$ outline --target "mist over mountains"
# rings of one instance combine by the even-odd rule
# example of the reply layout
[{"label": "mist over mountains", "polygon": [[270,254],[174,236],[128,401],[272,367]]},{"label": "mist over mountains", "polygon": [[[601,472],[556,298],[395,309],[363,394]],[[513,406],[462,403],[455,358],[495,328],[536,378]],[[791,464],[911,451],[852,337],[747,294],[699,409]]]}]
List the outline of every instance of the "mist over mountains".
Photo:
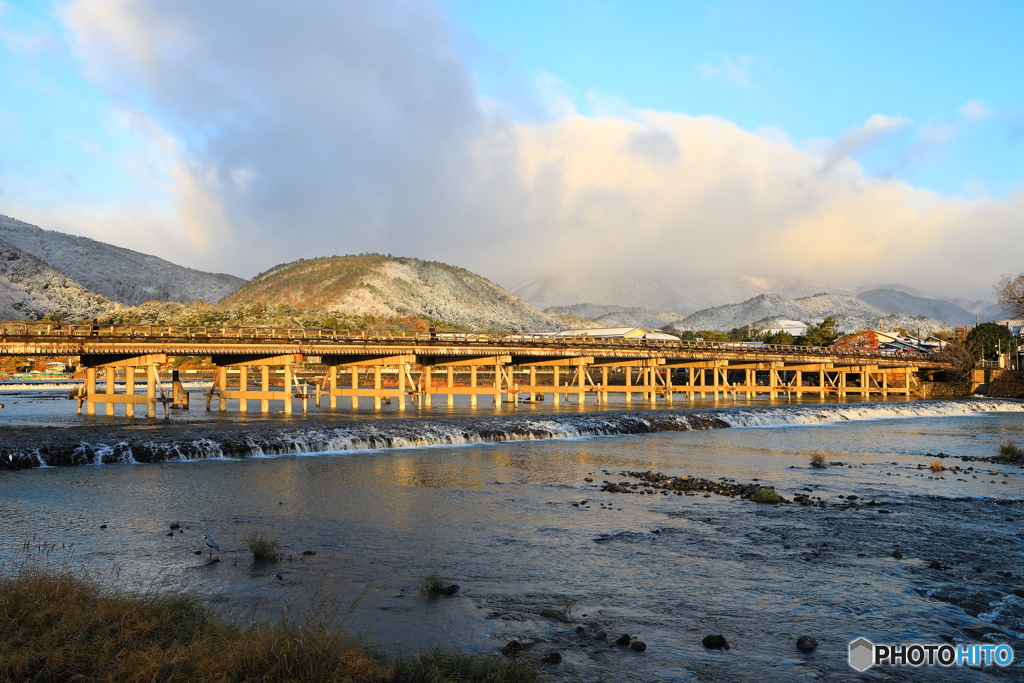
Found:
[{"label": "mist over mountains", "polygon": [[0,319],[38,319],[49,314],[79,320],[103,315],[121,305],[136,305],[149,300],[179,302],[204,301],[228,306],[248,300],[364,316],[426,318],[470,329],[519,332],[548,332],[566,328],[631,327],[726,331],[747,326],[766,329],[784,318],[814,324],[829,316],[836,318],[841,330],[873,328],[932,331],[987,321],[1004,315],[994,300],[952,299],[932,296],[901,284],[853,287],[789,278],[768,278],[737,274],[701,279],[654,273],[584,277],[565,274],[526,280],[511,292],[466,269],[441,263],[375,254],[309,259],[276,266],[249,281],[222,273],[209,273],[177,265],[160,258],[97,241],[51,231],[0,214]]}]

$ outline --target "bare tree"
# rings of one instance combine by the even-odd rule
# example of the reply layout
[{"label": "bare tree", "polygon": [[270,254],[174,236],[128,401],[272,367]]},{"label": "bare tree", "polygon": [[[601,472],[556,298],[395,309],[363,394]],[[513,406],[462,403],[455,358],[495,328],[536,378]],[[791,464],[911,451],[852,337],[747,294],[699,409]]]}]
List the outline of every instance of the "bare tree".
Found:
[{"label": "bare tree", "polygon": [[980,355],[976,344],[971,340],[958,340],[946,345],[938,355],[941,360],[948,363],[952,366],[948,372],[955,381],[964,381],[969,378]]},{"label": "bare tree", "polygon": [[1015,276],[1003,275],[994,289],[1002,307],[1009,316],[1017,319],[1024,318],[1024,273]]}]

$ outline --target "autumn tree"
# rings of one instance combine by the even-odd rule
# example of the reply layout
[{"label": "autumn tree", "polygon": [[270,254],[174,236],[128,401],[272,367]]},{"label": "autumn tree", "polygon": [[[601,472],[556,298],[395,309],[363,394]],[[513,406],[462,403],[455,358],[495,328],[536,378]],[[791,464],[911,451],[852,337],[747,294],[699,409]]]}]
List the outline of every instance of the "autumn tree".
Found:
[{"label": "autumn tree", "polygon": [[994,289],[1002,307],[1009,317],[1016,319],[1024,318],[1024,273],[1013,276],[1004,274]]}]

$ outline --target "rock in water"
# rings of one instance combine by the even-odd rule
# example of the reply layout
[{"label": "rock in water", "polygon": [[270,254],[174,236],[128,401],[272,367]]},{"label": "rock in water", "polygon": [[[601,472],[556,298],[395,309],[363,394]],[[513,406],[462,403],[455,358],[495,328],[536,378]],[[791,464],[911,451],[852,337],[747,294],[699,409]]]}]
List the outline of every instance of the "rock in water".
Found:
[{"label": "rock in water", "polygon": [[624,634],[616,639],[615,643],[619,645],[626,646],[630,645],[631,638],[628,634]]},{"label": "rock in water", "polygon": [[645,651],[647,646],[644,642],[638,640],[634,640],[630,645],[631,649],[637,652],[641,652]]},{"label": "rock in water", "polygon": [[712,649],[724,649],[729,651],[730,647],[723,635],[708,635],[702,639],[702,644],[705,648]]},{"label": "rock in water", "polygon": [[595,640],[602,641],[607,640],[607,634],[604,630],[597,632],[594,637]]},{"label": "rock in water", "polygon": [[799,638],[796,642],[797,649],[804,653],[808,653],[813,651],[818,647],[818,643],[814,637],[806,635]]},{"label": "rock in water", "polygon": [[460,588],[460,586],[456,584],[451,584],[444,587],[438,592],[444,595],[454,595]]},{"label": "rock in water", "polygon": [[549,664],[557,664],[561,663],[562,659],[560,654],[556,652],[552,652],[545,655],[541,658],[542,663]]},{"label": "rock in water", "polygon": [[899,560],[903,559],[903,555],[901,551],[897,549],[893,551],[892,556],[895,559]]},{"label": "rock in water", "polygon": [[509,657],[517,656],[523,652],[523,646],[518,640],[514,640],[509,642],[502,648],[501,652],[504,656]]}]

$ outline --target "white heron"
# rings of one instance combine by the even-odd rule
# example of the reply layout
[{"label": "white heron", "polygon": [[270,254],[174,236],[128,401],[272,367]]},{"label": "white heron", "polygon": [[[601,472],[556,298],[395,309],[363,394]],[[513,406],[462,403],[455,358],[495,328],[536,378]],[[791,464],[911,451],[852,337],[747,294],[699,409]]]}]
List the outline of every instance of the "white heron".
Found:
[{"label": "white heron", "polygon": [[214,549],[219,549],[219,545],[212,537],[208,535],[204,535],[203,539],[205,543],[210,550],[210,558],[212,562],[212,553]]}]

